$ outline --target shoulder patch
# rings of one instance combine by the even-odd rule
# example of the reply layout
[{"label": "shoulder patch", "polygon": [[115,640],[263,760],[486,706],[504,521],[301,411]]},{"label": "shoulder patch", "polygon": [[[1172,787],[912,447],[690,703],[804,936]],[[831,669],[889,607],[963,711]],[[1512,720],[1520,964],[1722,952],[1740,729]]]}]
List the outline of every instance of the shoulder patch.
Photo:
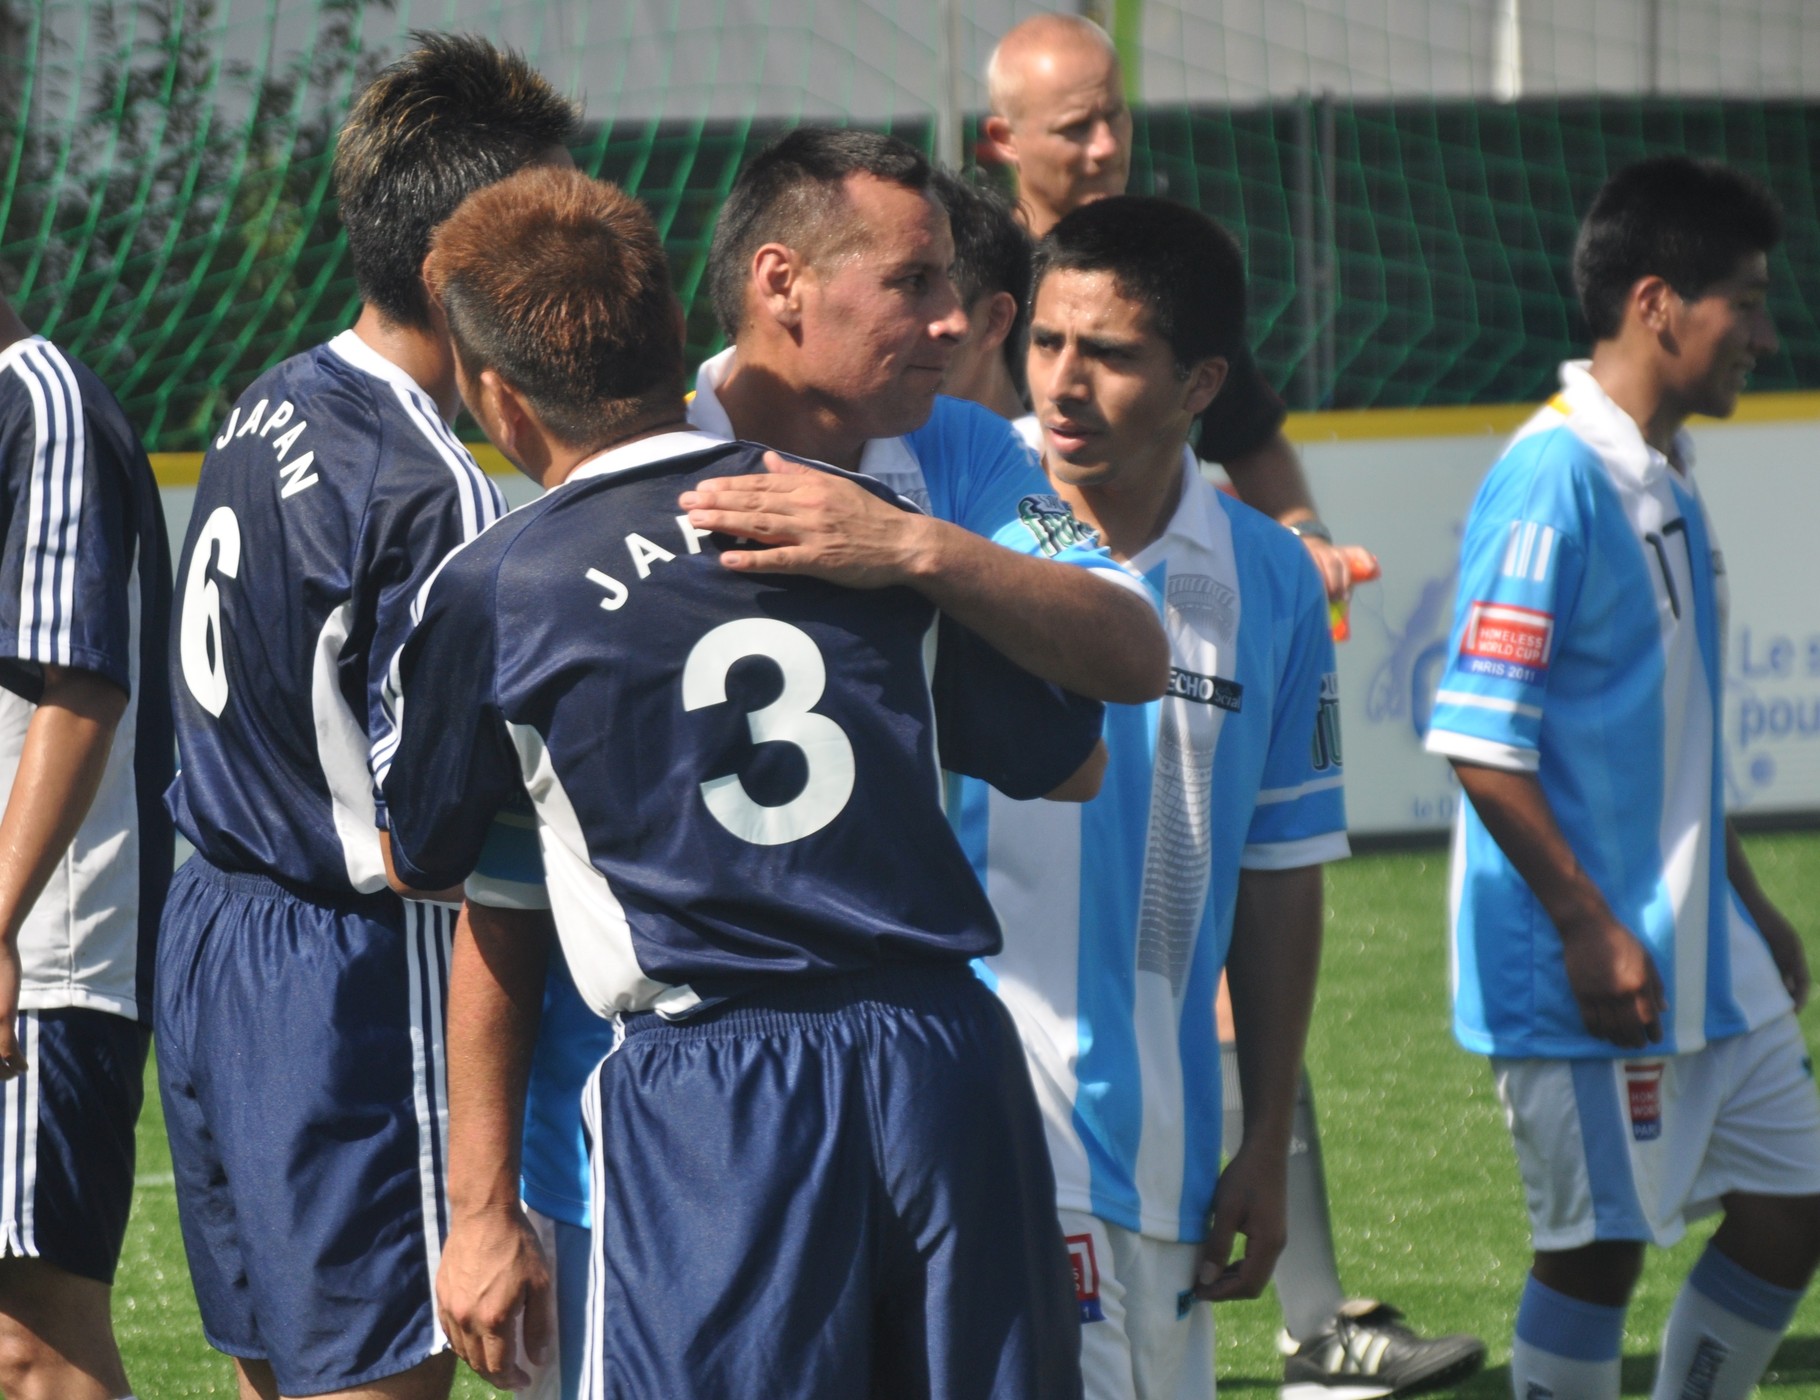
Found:
[{"label": "shoulder patch", "polygon": [[1052,556],[1070,548],[1096,548],[1100,544],[1097,532],[1077,518],[1064,500],[1053,494],[1032,494],[1021,499],[1018,506],[1018,518],[1035,539],[1044,554]]}]

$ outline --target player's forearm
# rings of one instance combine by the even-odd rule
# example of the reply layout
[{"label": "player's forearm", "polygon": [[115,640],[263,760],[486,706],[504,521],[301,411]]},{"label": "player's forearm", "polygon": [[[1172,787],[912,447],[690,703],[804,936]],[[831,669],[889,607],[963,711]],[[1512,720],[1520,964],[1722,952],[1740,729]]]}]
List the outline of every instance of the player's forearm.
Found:
[{"label": "player's forearm", "polygon": [[1733,887],[1752,918],[1761,925],[1767,917],[1775,917],[1778,912],[1761,887],[1745,852],[1740,837],[1729,818],[1725,824],[1727,873]]},{"label": "player's forearm", "polygon": [[448,1188],[451,1210],[456,1216],[517,1208],[523,1114],[532,1053],[540,1020],[551,930],[547,913],[495,909],[466,902],[458,921],[451,965],[447,1019],[449,1122]]},{"label": "player's forearm", "polygon": [[1244,1114],[1246,1146],[1286,1160],[1302,1059],[1312,1012],[1322,936],[1322,869],[1319,865],[1279,871],[1243,870],[1240,876],[1227,969]]},{"label": "player's forearm", "polygon": [[1563,834],[1535,775],[1453,760],[1453,765],[1462,787],[1486,829],[1531,890],[1566,942],[1574,939],[1584,930],[1612,922],[1614,917],[1605,898],[1581,865]]},{"label": "player's forearm", "polygon": [[112,740],[129,698],[123,689],[93,672],[47,665],[42,696],[27,728],[18,767],[0,824],[0,938],[12,942],[91,808],[105,771]]},{"label": "player's forearm", "polygon": [[1279,430],[1250,451],[1221,463],[1239,496],[1245,503],[1286,525],[1315,517],[1316,511],[1311,491],[1294,447]]},{"label": "player's forearm", "polygon": [[1022,555],[946,522],[927,521],[930,536],[912,576],[913,585],[946,613],[974,631],[1019,666],[1041,678],[1085,697],[1113,703],[1142,703],[1162,695],[1168,676],[1168,645],[1151,605],[1135,591],[1094,575],[1099,571]]}]

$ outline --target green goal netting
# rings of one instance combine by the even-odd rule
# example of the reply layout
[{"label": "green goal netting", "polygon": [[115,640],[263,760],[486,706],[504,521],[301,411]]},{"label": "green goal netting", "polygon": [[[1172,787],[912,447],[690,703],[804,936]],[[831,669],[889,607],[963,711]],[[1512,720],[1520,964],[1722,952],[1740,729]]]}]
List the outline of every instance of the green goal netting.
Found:
[{"label": "green goal netting", "polygon": [[[587,111],[578,161],[643,196],[664,228],[696,358],[716,347],[700,292],[712,218],[742,159],[776,132],[804,121],[889,128],[928,149],[969,150],[985,94],[978,76],[996,35],[1038,7],[1011,0],[152,0],[0,0],[0,286],[35,327],[58,337],[114,386],[155,451],[198,448],[231,398],[264,367],[348,324],[357,303],[327,183],[335,130],[365,75],[407,48],[412,28],[473,29],[524,51]],[[1583,341],[1565,269],[1578,214],[1611,168],[1671,148],[1725,159],[1759,174],[1785,201],[1789,237],[1771,261],[1782,352],[1759,367],[1756,389],[1820,388],[1820,221],[1813,206],[1820,161],[1820,33],[1790,0],[1636,0],[1625,7],[1510,0],[1104,0],[1099,14],[1118,37],[1138,109],[1134,186],[1196,203],[1232,228],[1246,249],[1253,286],[1252,335],[1265,370],[1297,409],[1527,401],[1548,391],[1555,363]]]}]

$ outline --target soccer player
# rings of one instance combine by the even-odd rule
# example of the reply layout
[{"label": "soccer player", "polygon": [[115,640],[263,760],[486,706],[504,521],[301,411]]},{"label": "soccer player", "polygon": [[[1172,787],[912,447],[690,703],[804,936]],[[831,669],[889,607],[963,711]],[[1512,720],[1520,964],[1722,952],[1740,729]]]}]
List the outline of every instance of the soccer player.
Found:
[{"label": "soccer player", "polygon": [[444,1226],[442,1008],[453,908],[399,899],[390,889],[370,761],[383,674],[409,627],[412,599],[443,556],[498,517],[502,501],[447,426],[457,406],[452,355],[420,279],[431,231],[469,192],[537,160],[565,161],[575,110],[522,61],[472,37],[428,35],[365,90],[339,136],[334,180],[363,307],[353,328],[263,375],[237,402],[206,455],[178,572],[182,582],[173,671],[181,770],[170,797],[178,824],[198,850],[173,881],[158,965],[159,1068],[185,1242],[208,1341],[234,1358],[245,1395],[445,1396],[453,1371],[430,1291]]},{"label": "soccer player", "polygon": [[[991,113],[982,127],[985,147],[1017,174],[1020,214],[1032,235],[1041,238],[1064,214],[1094,200],[1124,193],[1129,176],[1133,122],[1124,98],[1116,50],[1102,28],[1074,14],[1039,14],[1011,28],[994,50],[986,72]],[[1286,410],[1253,361],[1248,345],[1235,347],[1228,383],[1202,422],[1198,454],[1222,465],[1242,498],[1300,535],[1321,572],[1330,598],[1345,599],[1355,579],[1376,576],[1376,559],[1358,546],[1334,546],[1329,529],[1319,520],[1296,453],[1281,430]]]},{"label": "soccer player", "polygon": [[[1320,947],[1322,861],[1346,855],[1332,640],[1323,586],[1292,534],[1207,484],[1187,443],[1192,423],[1221,390],[1245,324],[1243,267],[1234,242],[1200,213],[1159,199],[1114,196],[1067,214],[1037,247],[1028,368],[1044,467],[1059,494],[1160,597],[1172,658],[1170,692],[1152,705],[1107,708],[1108,770],[1100,797],[1082,807],[1011,799],[968,783],[956,822],[1004,928],[1005,946],[987,973],[1017,1021],[1046,1122],[1062,1227],[1073,1256],[1088,1394],[1094,1398],[1206,1396],[1213,1390],[1212,1318],[1192,1300],[1258,1296],[1282,1245],[1289,1129]],[[1223,966],[1232,976],[1247,1117],[1245,1139],[1221,1173],[1219,1051],[1212,1004]],[[1248,1236],[1244,1259],[1229,1262],[1236,1234]]]},{"label": "soccer player", "polygon": [[110,1400],[130,1393],[110,1320],[110,1295],[131,1205],[135,1141],[148,1041],[152,952],[172,862],[172,829],[161,800],[173,768],[165,651],[172,584],[164,521],[149,463],[120,406],[90,372],[28,327],[0,300],[0,758],[7,787],[0,839],[0,1117],[6,1165],[0,1204],[0,1392],[17,1400]]},{"label": "soccer player", "polygon": [[[932,196],[928,161],[902,141],[877,134],[805,128],[785,136],[743,168],[719,216],[708,279],[729,348],[700,367],[688,413],[695,428],[863,472],[927,510],[908,516],[848,479],[817,473],[703,479],[682,503],[694,526],[770,542],[772,549],[726,551],[722,563],[764,569],[805,569],[849,582],[908,578],[928,597],[1037,675],[1094,698],[1139,701],[1161,693],[1167,649],[1142,587],[1104,556],[1069,547],[1060,555],[1095,567],[1071,568],[995,546],[992,539],[1033,554],[1044,544],[1085,539],[1007,424],[983,408],[936,394],[965,324],[946,271],[954,254],[945,213]],[[538,1395],[571,1393],[578,1374],[579,1304],[585,1281],[588,1163],[578,1104],[585,1077],[613,1042],[613,1028],[588,1009],[555,961],[529,1089],[523,1170],[525,1195],[556,1258],[561,1379],[545,1374]],[[509,880],[509,862],[486,871]]]},{"label": "soccer player", "polygon": [[1484,482],[1467,520],[1454,629],[1427,747],[1451,758],[1467,798],[1456,826],[1453,877],[1456,1038],[1491,1059],[1524,1182],[1536,1254],[1515,1323],[1511,1378],[1518,1399],[1611,1400],[1618,1395],[1625,1310],[1649,1244],[1679,1240],[1688,1221],[1721,1210],[1724,1216],[1677,1298],[1662,1341],[1654,1397],[1742,1400],[1764,1371],[1820,1258],[1820,1101],[1795,1013],[1808,996],[1809,974],[1798,935],[1762,892],[1723,810],[1721,722],[1727,638],[1723,559],[1694,482],[1688,416],[1728,417],[1755,361],[1777,348],[1767,304],[1767,253],[1780,240],[1780,210],[1756,181],[1725,167],[1671,155],[1614,174],[1596,196],[1573,253],[1576,291],[1595,340],[1591,360],[1564,365],[1561,391],[1520,430]]},{"label": "soccer player", "polygon": [[[583,1391],[596,1396],[1079,1395],[1078,1339],[1039,1122],[1010,1022],[967,965],[998,944],[993,919],[942,812],[940,765],[1034,795],[1096,768],[1100,707],[1037,681],[958,628],[914,588],[881,576],[867,589],[722,564],[733,541],[694,525],[675,503],[699,479],[762,470],[761,449],[687,428],[680,343],[662,244],[642,205],[575,172],[532,171],[472,196],[437,234],[427,270],[455,339],[463,397],[493,442],[549,490],[451,557],[433,581],[398,667],[400,737],[384,781],[398,873],[427,890],[471,874],[494,821],[528,793],[557,933],[586,1004],[618,1030],[584,1091],[592,1141],[593,1246]],[[457,947],[450,1000],[452,1207],[529,1251],[513,1160],[545,951],[540,941],[490,924],[482,904]],[[509,1312],[478,1329],[450,1328],[482,1374],[505,1379]],[[846,479],[892,509],[905,509],[884,486]]]},{"label": "soccer player", "polygon": [[[1464,1333],[1425,1340],[1406,1326],[1398,1309],[1374,1299],[1348,1299],[1339,1280],[1312,1088],[1305,1068],[1298,1082],[1287,1182],[1287,1237],[1273,1276],[1291,1351],[1284,1368],[1297,1393],[1317,1393],[1329,1382],[1341,1390],[1408,1391],[1459,1379],[1483,1363],[1484,1343]],[[1028,242],[1003,200],[987,188],[946,173],[937,177],[957,247],[953,275],[971,322],[955,358],[947,388],[1021,420],[1018,426],[1040,452],[1042,440],[1034,418],[1022,416],[1023,355],[1030,262]],[[1243,1139],[1244,1116],[1229,1000],[1223,980],[1217,1005],[1224,1096],[1222,1141],[1229,1152]],[[1019,347],[1015,389],[1002,352],[1015,340]],[[1015,318],[1006,315],[1008,304],[1020,308]]]}]

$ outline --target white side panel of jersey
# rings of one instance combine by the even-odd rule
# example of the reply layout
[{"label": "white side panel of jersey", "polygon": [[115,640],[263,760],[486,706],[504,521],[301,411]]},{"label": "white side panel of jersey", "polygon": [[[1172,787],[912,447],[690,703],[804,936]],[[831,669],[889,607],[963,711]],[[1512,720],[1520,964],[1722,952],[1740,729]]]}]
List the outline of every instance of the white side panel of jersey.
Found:
[{"label": "white side panel of jersey", "polygon": [[[1135,1019],[1144,1111],[1134,1179],[1144,1206],[1170,1208],[1183,1197],[1185,1161],[1183,1075],[1180,1028],[1184,1014],[1210,1015],[1211,1007],[1185,1008],[1184,998],[1210,891],[1213,834],[1212,769],[1227,710],[1168,694],[1159,701],[1152,784],[1136,940],[1137,965]],[[1163,620],[1174,665],[1197,676],[1236,676],[1241,606],[1229,519],[1222,510],[1207,512],[1209,536],[1196,551],[1176,550],[1164,581]]]},{"label": "white side panel of jersey", "polygon": [[583,829],[551,760],[541,735],[530,725],[506,723],[518,754],[528,794],[539,817],[538,831],[551,907],[561,945],[578,992],[595,1014],[609,1018],[622,1012],[654,1009],[672,1014],[683,1012],[699,1000],[689,987],[673,987],[647,977],[639,964],[623,907],[609,884],[592,865]]},{"label": "white side panel of jersey", "polygon": [[[1663,877],[1669,888],[1687,890],[1676,925],[1673,979],[1674,1045],[1683,1054],[1705,1044],[1707,917],[1709,907],[1712,831],[1705,817],[1711,802],[1713,710],[1694,612],[1694,579],[1685,530],[1665,535],[1663,527],[1682,513],[1665,474],[1643,488],[1614,475],[1614,481],[1646,557],[1644,563],[1655,585],[1664,672],[1662,803],[1658,818]],[[1672,585],[1664,580],[1664,568],[1672,574]]]},{"label": "white side panel of jersey", "polygon": [[997,979],[997,991],[1017,1023],[1045,1126],[1060,1207],[1092,1211],[1090,1171],[1072,1118],[1079,1087],[1076,1071],[1081,1037],[1077,1019],[1080,960],[1081,805],[1042,799],[1020,802],[988,788],[986,892],[1006,934],[1005,949],[991,964]]},{"label": "white side panel of jersey", "polygon": [[[139,574],[136,560],[127,580],[130,648],[136,680],[115,731],[98,789],[86,816],[20,929],[19,944],[22,972],[19,1006],[37,1010],[81,1007],[136,1018],[140,850],[135,760],[139,688],[137,684],[140,626]],[[0,779],[9,793],[22,753],[26,729],[37,707],[9,692],[0,692]]]},{"label": "white side panel of jersey", "polygon": [[346,600],[329,614],[317,641],[312,664],[312,711],[318,759],[330,795],[333,817],[350,884],[360,893],[373,893],[387,886],[377,826],[365,728],[347,703],[337,681],[339,659],[347,640],[353,603]]}]

